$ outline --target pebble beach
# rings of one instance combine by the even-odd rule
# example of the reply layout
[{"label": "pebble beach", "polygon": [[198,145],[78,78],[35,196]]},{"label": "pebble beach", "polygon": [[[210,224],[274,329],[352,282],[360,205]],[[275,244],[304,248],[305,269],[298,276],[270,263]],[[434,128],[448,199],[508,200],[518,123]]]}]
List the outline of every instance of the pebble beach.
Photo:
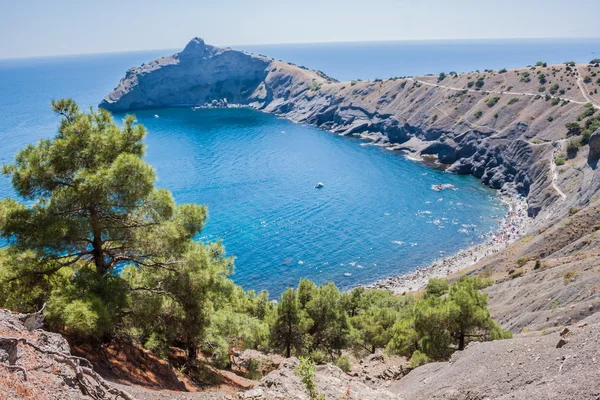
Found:
[{"label": "pebble beach", "polygon": [[531,219],[527,216],[527,204],[524,198],[512,196],[505,196],[500,199],[508,205],[508,213],[499,223],[498,230],[485,234],[484,242],[462,250],[455,254],[435,261],[426,268],[418,268],[413,272],[380,280],[371,284],[362,286],[371,289],[381,289],[390,290],[396,293],[401,293],[419,290],[425,287],[431,278],[444,278],[454,273],[469,267],[488,256],[496,253],[507,247],[511,243],[525,235]]}]

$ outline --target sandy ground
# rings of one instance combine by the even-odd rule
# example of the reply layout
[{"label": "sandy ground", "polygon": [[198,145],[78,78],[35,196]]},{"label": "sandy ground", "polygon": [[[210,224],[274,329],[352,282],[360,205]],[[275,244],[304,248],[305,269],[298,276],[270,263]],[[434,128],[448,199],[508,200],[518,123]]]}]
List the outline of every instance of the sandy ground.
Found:
[{"label": "sandy ground", "polygon": [[426,268],[418,268],[413,272],[377,281],[364,287],[375,289],[383,289],[392,290],[395,294],[423,289],[431,278],[442,278],[469,267],[487,256],[497,253],[508,247],[508,245],[524,235],[531,220],[527,215],[527,204],[524,199],[516,197],[503,197],[502,200],[508,205],[509,211],[500,223],[497,231],[486,235],[486,240],[482,243],[460,251],[453,255],[436,261]]}]

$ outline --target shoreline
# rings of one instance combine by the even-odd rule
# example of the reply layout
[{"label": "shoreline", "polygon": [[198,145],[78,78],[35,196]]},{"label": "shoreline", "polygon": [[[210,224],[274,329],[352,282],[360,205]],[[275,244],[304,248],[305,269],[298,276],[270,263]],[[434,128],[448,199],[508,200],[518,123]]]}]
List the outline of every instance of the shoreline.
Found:
[{"label": "shoreline", "polygon": [[510,244],[524,236],[532,219],[527,216],[527,200],[519,196],[500,196],[500,200],[508,205],[508,212],[498,224],[498,230],[485,234],[487,239],[483,243],[476,244],[459,251],[453,255],[438,259],[425,268],[417,267],[415,271],[378,280],[370,284],[355,286],[370,289],[390,290],[397,294],[423,289],[431,278],[445,278],[452,274],[465,269],[475,264],[489,255],[497,253],[507,248]]}]

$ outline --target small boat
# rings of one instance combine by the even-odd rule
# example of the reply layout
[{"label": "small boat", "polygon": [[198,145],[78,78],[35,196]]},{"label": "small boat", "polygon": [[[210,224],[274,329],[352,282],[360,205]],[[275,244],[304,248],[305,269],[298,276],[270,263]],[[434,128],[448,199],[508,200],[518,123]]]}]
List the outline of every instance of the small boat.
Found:
[{"label": "small boat", "polygon": [[318,189],[325,187],[323,186],[325,185],[321,182],[318,182],[314,187]]},{"label": "small boat", "polygon": [[159,115],[157,114],[154,115],[155,118],[159,118]]}]

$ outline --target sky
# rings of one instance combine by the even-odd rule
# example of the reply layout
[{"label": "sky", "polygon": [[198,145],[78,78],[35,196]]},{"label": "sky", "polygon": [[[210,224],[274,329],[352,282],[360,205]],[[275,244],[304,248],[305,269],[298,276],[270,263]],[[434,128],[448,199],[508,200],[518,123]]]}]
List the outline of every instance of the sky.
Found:
[{"label": "sky", "polygon": [[193,37],[203,37],[208,44],[221,45],[366,41],[508,38],[541,38],[600,37],[598,18],[600,14],[600,0],[581,0],[574,2],[562,0],[287,0],[59,0],[0,0],[0,58],[9,58],[126,51],[182,48]]}]

